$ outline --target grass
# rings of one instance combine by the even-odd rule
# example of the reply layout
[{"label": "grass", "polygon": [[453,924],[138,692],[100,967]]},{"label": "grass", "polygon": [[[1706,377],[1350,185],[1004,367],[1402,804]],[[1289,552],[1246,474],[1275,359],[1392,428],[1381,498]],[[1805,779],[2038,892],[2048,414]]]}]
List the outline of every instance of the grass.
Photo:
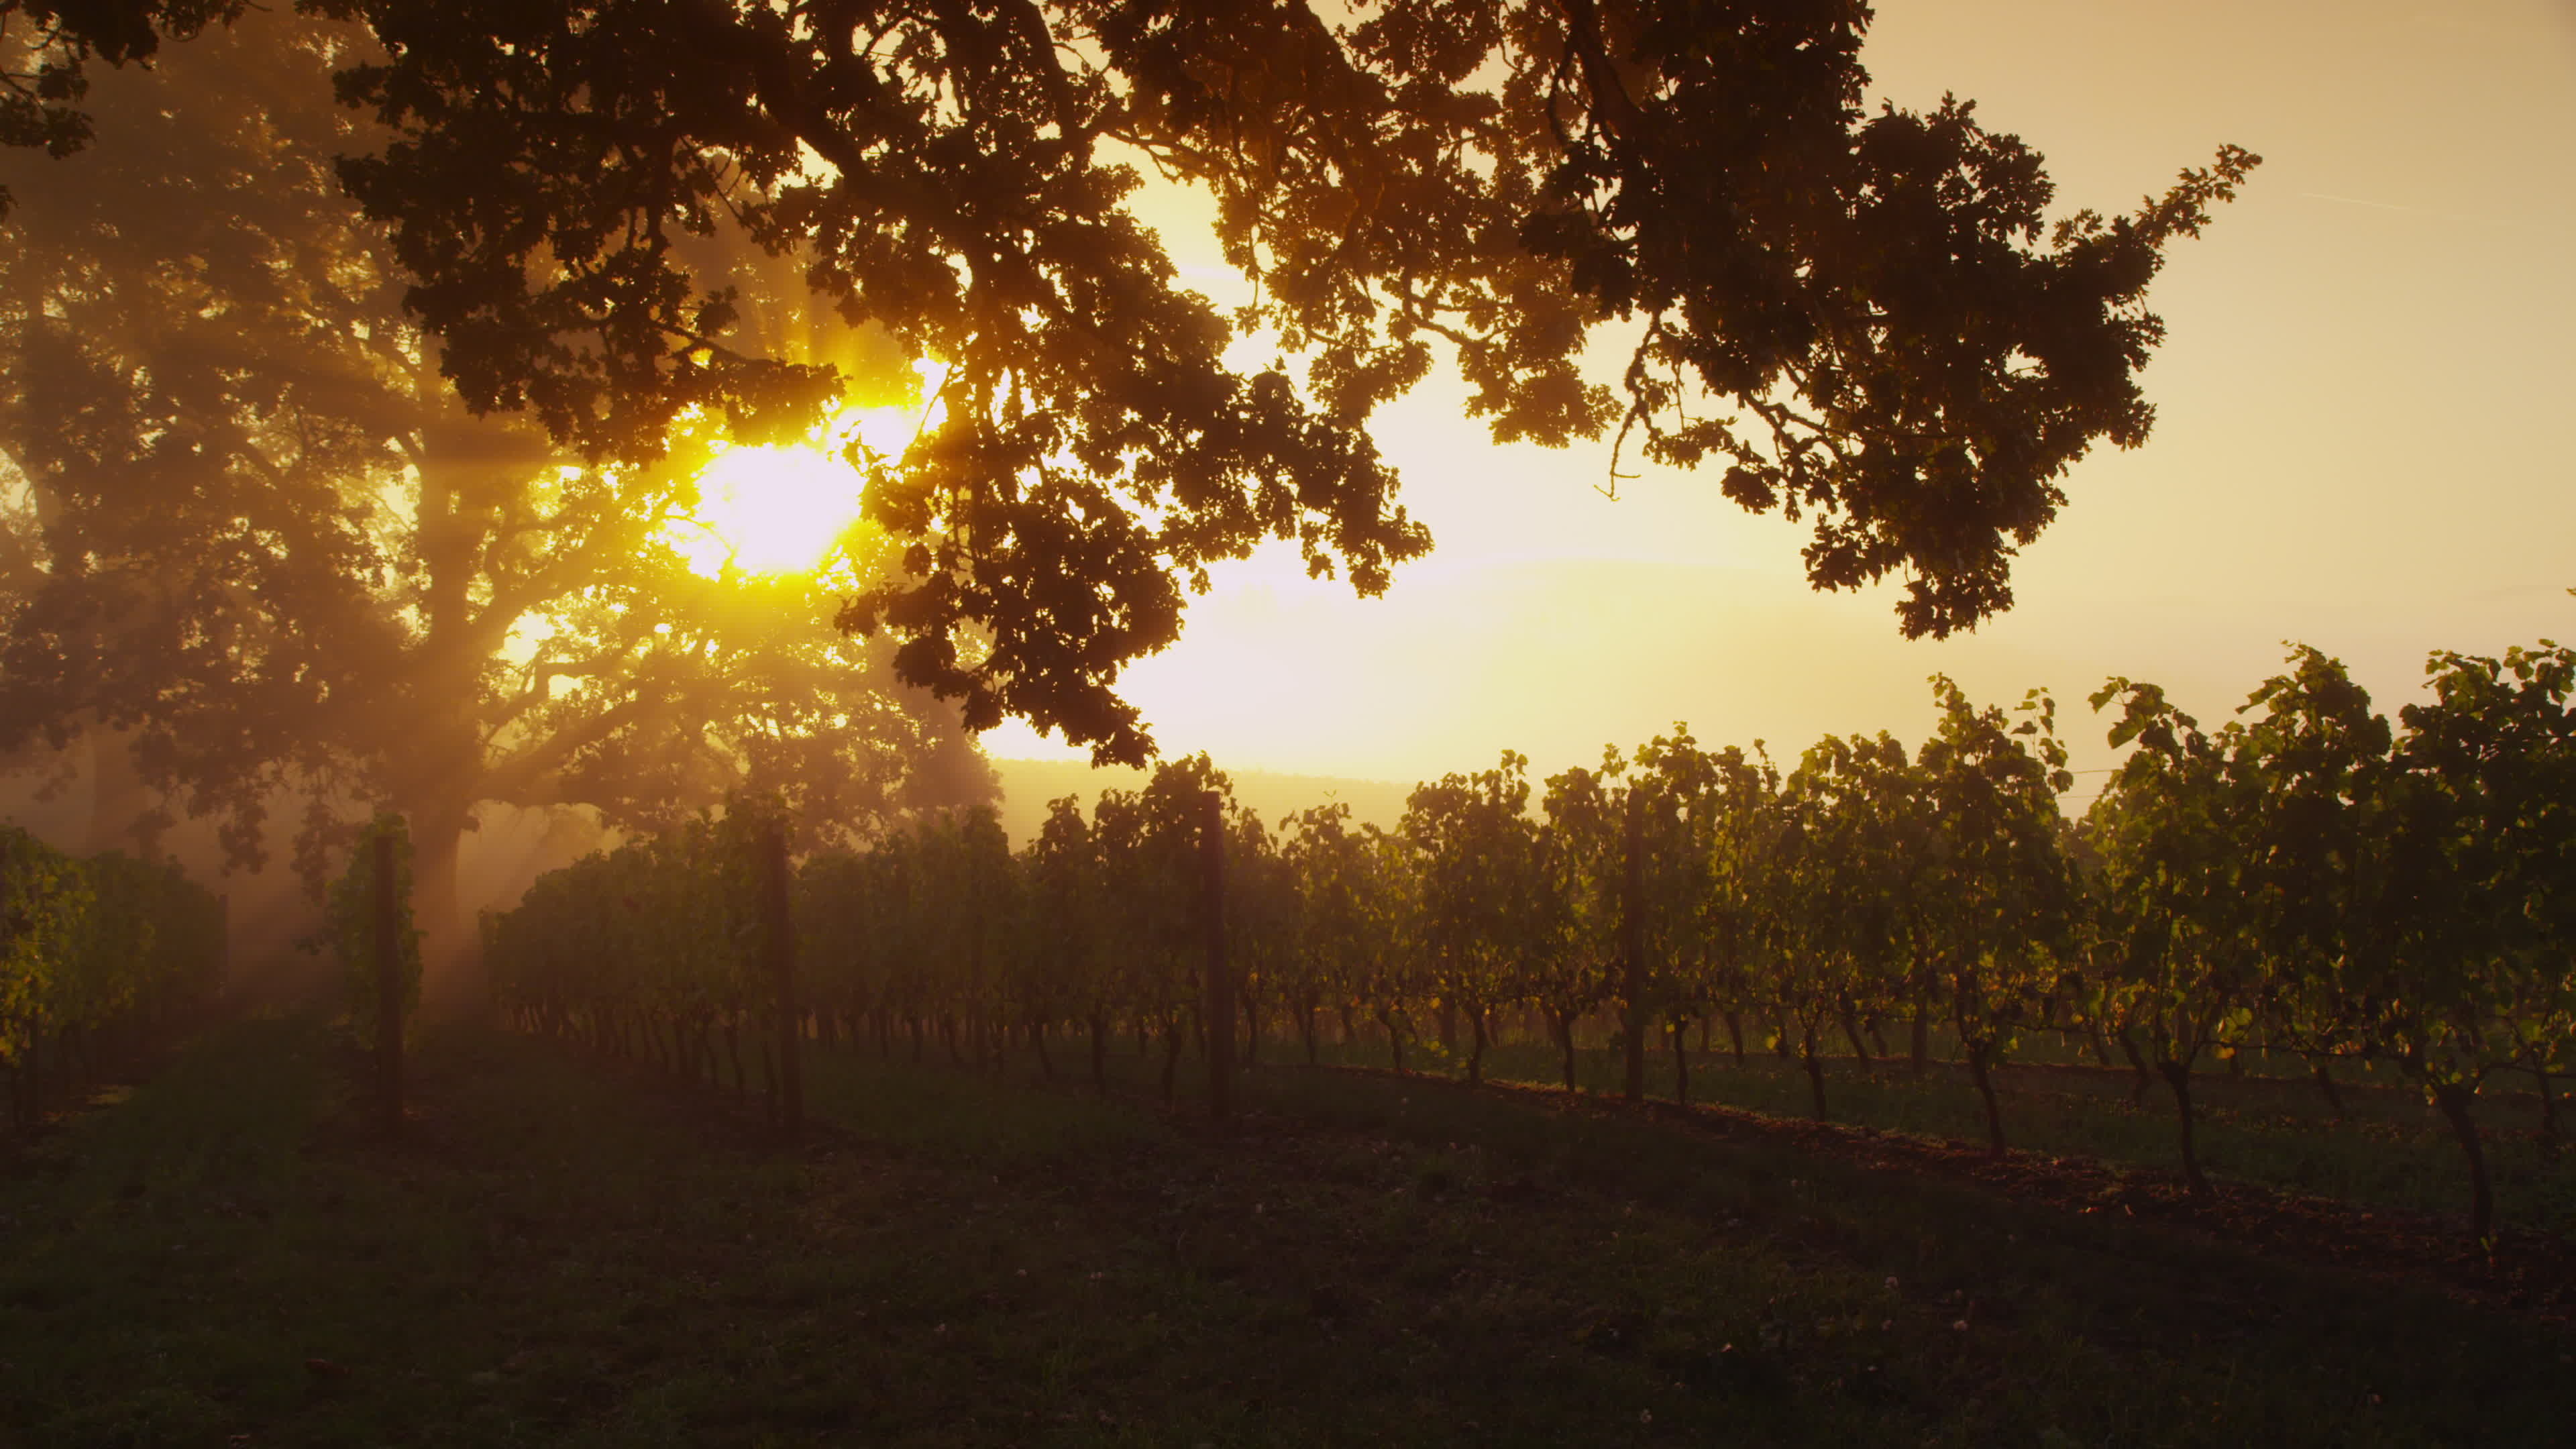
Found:
[{"label": "grass", "polygon": [[1777,1150],[1709,1143],[1650,1120],[1565,1111],[1427,1080],[1286,1071],[1248,1076],[1242,1130],[1222,1137],[1134,1100],[817,1051],[808,1074],[817,1132],[791,1146],[718,1098],[598,1068],[526,1039],[457,1031],[424,1043],[410,1140],[378,1146],[358,1128],[339,1047],[313,1022],[281,1017],[225,1027],[120,1104],[82,1116],[0,1175],[0,1440],[38,1444],[884,1444],[2543,1443],[2576,1411],[2568,1332],[2362,1276],[2284,1266],[2147,1224],[2070,1215]]},{"label": "grass", "polygon": [[[2345,1111],[2338,1115],[2308,1078],[2250,1072],[2240,1077],[2210,1063],[2194,1076],[2199,1151],[2211,1176],[2362,1204],[2466,1219],[2467,1170],[2451,1130],[2417,1093],[2386,1071],[2340,1070]],[[2008,1144],[2048,1154],[2093,1156],[2110,1163],[2179,1169],[2179,1148],[2173,1098],[2160,1080],[2134,1100],[2128,1071],[2008,1069],[1996,1079]],[[1901,1059],[1869,1071],[1847,1056],[1827,1062],[1826,1096],[1833,1121],[1982,1144],[1987,1132],[1979,1102],[1961,1067],[1936,1060],[1918,1080]],[[2576,1152],[2551,1150],[2535,1139],[2536,1110],[2528,1095],[2496,1091],[2480,1100],[2479,1119],[2502,1222],[2576,1238]],[[1693,1056],[1690,1097],[1785,1118],[1812,1115],[1809,1085],[1799,1064],[1756,1051],[1739,1068],[1724,1052]],[[1562,1063],[1550,1045],[1514,1042],[1488,1052],[1485,1073],[1500,1080],[1561,1084]],[[1579,1051],[1576,1081],[1588,1091],[1618,1091],[1623,1063],[1613,1051]],[[1408,1064],[1436,1073],[1464,1074],[1463,1057],[1426,1042],[1408,1050]],[[1359,1042],[1322,1049],[1327,1062],[1384,1066],[1384,1047]],[[1670,1099],[1674,1074],[1668,1050],[1649,1057],[1648,1093]],[[1264,1043],[1274,1058],[1303,1057],[1294,1043]],[[2060,1051],[2048,1057],[2051,1067],[2070,1064]]]}]

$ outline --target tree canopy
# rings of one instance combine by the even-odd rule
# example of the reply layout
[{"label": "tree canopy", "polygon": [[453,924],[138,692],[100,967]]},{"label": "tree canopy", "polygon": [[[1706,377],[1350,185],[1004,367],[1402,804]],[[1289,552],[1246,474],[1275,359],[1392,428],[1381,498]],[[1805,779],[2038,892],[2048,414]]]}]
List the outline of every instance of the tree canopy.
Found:
[{"label": "tree canopy", "polygon": [[[769,577],[691,567],[670,538],[718,441],[707,428],[676,428],[650,464],[585,459],[519,417],[472,415],[436,373],[436,344],[407,315],[387,237],[339,191],[332,160],[382,139],[330,97],[331,72],[363,53],[363,33],[312,17],[262,16],[167,53],[157,75],[104,75],[92,98],[100,141],[75,172],[0,168],[23,185],[0,268],[0,536],[9,544],[0,592],[0,739],[90,737],[129,756],[140,781],[220,819],[234,860],[258,863],[267,815],[282,791],[315,801],[297,861],[319,880],[346,801],[387,804],[410,819],[433,938],[453,936],[455,851],[479,804],[596,806],[612,825],[664,830],[738,786],[780,791],[810,831],[827,839],[904,800],[973,801],[992,792],[951,711],[891,680],[887,645],[847,639],[828,623],[834,599],[880,567],[883,541],[855,534],[836,562],[810,575]],[[745,324],[784,334],[804,294],[746,286]],[[852,332],[834,354],[845,376],[901,377],[891,353]]]},{"label": "tree canopy", "polygon": [[[1332,16],[1287,0],[964,0],[303,0],[302,8],[364,23],[377,52],[341,69],[337,92],[389,129],[339,175],[390,235],[410,311],[441,341],[440,366],[473,411],[527,415],[583,463],[650,463],[688,419],[719,420],[745,438],[801,432],[837,400],[848,379],[751,322],[731,240],[778,259],[847,324],[875,326],[938,377],[932,425],[897,457],[854,446],[870,516],[907,543],[898,572],[856,594],[840,623],[898,638],[901,676],[961,701],[971,728],[1017,714],[1111,759],[1141,760],[1153,742],[1114,686],[1124,665],[1171,643],[1209,565],[1278,538],[1367,595],[1430,545],[1365,428],[1373,411],[1452,358],[1496,437],[1556,444],[1613,434],[1661,463],[1718,466],[1729,498],[1812,524],[1806,569],[1819,589],[1903,579],[1902,630],[1942,636],[2010,606],[2009,563],[2055,517],[2067,468],[2100,440],[2133,447],[2153,420],[2135,380],[2162,331],[2142,299],[2172,239],[2194,235],[2258,159],[2230,145],[2125,216],[2057,215],[2040,154],[1952,99],[1930,112],[1864,108],[1866,6],[1834,0],[1363,0]],[[75,150],[84,60],[128,61],[240,8],[223,0],[0,1],[0,22],[19,25],[4,139]],[[1258,301],[1229,314],[1189,289],[1133,205],[1146,168],[1216,193],[1226,257],[1258,286]],[[1580,361],[1598,335],[1628,354],[1616,387],[1586,380]],[[1230,345],[1266,340],[1269,365],[1231,366]]]}]

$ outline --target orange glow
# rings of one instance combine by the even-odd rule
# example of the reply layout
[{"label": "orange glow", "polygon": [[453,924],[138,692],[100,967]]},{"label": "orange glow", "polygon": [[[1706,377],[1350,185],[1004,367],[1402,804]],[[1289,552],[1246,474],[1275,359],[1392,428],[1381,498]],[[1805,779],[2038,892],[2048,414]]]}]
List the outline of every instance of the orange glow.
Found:
[{"label": "orange glow", "polygon": [[826,563],[860,518],[862,477],[844,455],[853,438],[887,457],[899,457],[909,446],[922,418],[917,408],[877,407],[844,409],[812,442],[792,445],[726,448],[697,476],[700,498],[690,517],[674,521],[665,538],[697,574],[714,579],[730,568],[755,576],[809,573]]}]

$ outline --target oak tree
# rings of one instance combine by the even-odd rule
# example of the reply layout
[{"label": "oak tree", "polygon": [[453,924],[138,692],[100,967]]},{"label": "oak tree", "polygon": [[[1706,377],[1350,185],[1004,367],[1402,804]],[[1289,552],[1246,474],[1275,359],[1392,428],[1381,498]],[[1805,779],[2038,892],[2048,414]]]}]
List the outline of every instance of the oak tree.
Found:
[{"label": "oak tree", "polygon": [[[1717,466],[1730,499],[1812,524],[1806,570],[1819,589],[1901,578],[1900,627],[1938,637],[2010,606],[2009,563],[2056,515],[2067,469],[2098,442],[2135,447],[2153,420],[2135,379],[2163,332],[2143,297],[2174,239],[2195,235],[2258,161],[2233,145],[2126,214],[2060,213],[2039,153],[1951,98],[1929,112],[1864,106],[1867,6],[1811,0],[1362,0],[1333,15],[1291,0],[303,0],[366,25],[380,50],[337,81],[393,138],[341,167],[411,281],[405,304],[443,344],[438,363],[474,410],[528,415],[585,462],[647,462],[687,415],[759,432],[802,427],[841,394],[835,368],[746,328],[728,238],[789,260],[819,301],[939,366],[938,423],[897,457],[856,450],[871,516],[909,544],[900,575],[859,592],[841,622],[899,637],[902,676],[962,700],[975,729],[1016,714],[1113,759],[1141,760],[1152,741],[1114,687],[1123,666],[1177,638],[1186,588],[1270,538],[1371,594],[1428,545],[1365,428],[1374,410],[1450,360],[1497,438],[1558,444],[1615,433],[1661,463]],[[240,8],[223,0],[0,1],[23,35],[0,140],[75,149],[86,62],[127,61]],[[1232,315],[1187,289],[1134,203],[1146,168],[1215,193],[1224,255],[1259,291]],[[1598,335],[1627,354],[1615,387],[1587,380],[1579,361]],[[1237,368],[1228,348],[1259,337],[1274,360]]]},{"label": "oak tree", "polygon": [[[411,822],[432,938],[454,946],[456,851],[480,804],[586,804],[632,829],[666,830],[737,785],[780,790],[817,830],[845,829],[890,806],[989,796],[991,781],[949,712],[887,674],[891,646],[850,640],[828,626],[835,592],[860,588],[884,556],[868,534],[818,574],[770,576],[694,567],[675,542],[722,430],[682,421],[650,465],[587,461],[524,419],[473,416],[437,372],[443,344],[408,316],[390,238],[340,193],[333,157],[382,143],[360,116],[330,103],[329,78],[370,44],[353,26],[264,14],[170,52],[153,75],[105,75],[89,97],[101,141],[61,165],[1,153],[21,199],[0,262],[0,523],[14,540],[1,628],[0,734],[91,744],[180,810],[220,817],[234,859],[256,865],[281,791],[312,801],[297,857],[317,881],[330,872],[342,800],[388,804]],[[754,268],[741,326],[787,336],[805,294]],[[853,380],[908,378],[890,352],[838,327],[830,350]],[[148,835],[171,814],[147,798],[127,802]]]}]

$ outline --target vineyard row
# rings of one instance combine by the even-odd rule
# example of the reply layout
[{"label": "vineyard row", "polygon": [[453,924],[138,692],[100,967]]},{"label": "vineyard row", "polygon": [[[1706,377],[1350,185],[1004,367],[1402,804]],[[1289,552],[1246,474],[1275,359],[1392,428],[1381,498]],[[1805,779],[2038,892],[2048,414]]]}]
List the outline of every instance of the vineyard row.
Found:
[{"label": "vineyard row", "polygon": [[1821,1117],[1829,1043],[1904,1031],[1918,1063],[1935,1028],[1953,1040],[1997,1153],[2005,1146],[1992,1072],[2029,1032],[2067,1032],[2154,1074],[2171,1088],[2186,1179],[2206,1193],[2193,1139],[2193,1071],[2249,1048],[2385,1064],[2420,1089],[2456,1132],[2470,1180],[2473,1231],[2489,1236],[2493,1207],[2472,1102],[2496,1072],[2530,1073],[2553,1131],[2552,1087],[2576,1041],[2576,725],[2566,704],[2576,656],[2549,644],[2496,659],[2435,655],[2433,700],[2388,723],[2334,660],[2304,649],[2226,725],[2206,731],[2150,685],[2114,680],[2092,699],[2130,755],[2079,821],[2058,808],[2070,782],[2050,698],[1982,709],[1938,678],[1939,729],[1913,753],[1888,736],[1826,738],[1785,769],[1756,748],[1704,749],[1683,729],[1531,786],[1523,756],[1419,786],[1394,830],[1352,825],[1346,806],[1312,808],[1271,826],[1232,804],[1226,779],[1204,756],[1165,763],[1140,791],[1103,791],[1088,819],[1068,797],[1016,854],[989,811],[949,813],[802,859],[780,905],[764,911],[760,844],[788,827],[758,801],[548,874],[513,911],[484,919],[484,951],[502,1005],[524,1025],[714,1076],[720,1042],[740,1075],[742,1032],[793,1000],[792,1027],[752,1033],[759,1055],[808,1035],[945,1038],[952,1053],[1073,1032],[1098,1063],[1113,1033],[1159,1038],[1167,1090],[1186,1040],[1232,1049],[1206,1022],[1290,1025],[1312,1048],[1319,1018],[1378,1025],[1399,1064],[1423,1022],[1445,1021],[1472,1080],[1503,1024],[1534,1021],[1557,1043],[1571,1086],[1578,1024],[1606,1013],[1616,1024],[1634,1097],[1650,1043],[1721,1020],[1740,1049],[1747,1019],[1802,1061]]}]

